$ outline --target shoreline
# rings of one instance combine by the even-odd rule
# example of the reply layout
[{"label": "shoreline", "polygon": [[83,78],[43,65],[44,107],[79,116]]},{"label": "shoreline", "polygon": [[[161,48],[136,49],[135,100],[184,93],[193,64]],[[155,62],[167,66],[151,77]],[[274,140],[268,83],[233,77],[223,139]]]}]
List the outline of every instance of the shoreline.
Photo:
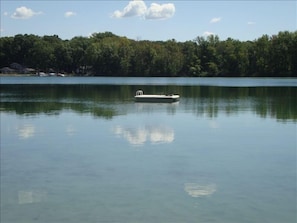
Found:
[{"label": "shoreline", "polygon": [[92,75],[93,76],[83,75],[84,76],[77,75],[65,74],[65,76],[57,75],[48,75],[42,76],[35,74],[16,74],[18,73],[8,74],[0,73],[0,77],[82,77],[86,78],[91,77],[96,77],[115,78],[161,78],[227,78],[225,79],[230,78],[277,78],[286,79],[288,78],[297,79],[297,77],[295,76],[174,76],[176,77],[168,76],[103,76],[105,75],[100,76]]}]

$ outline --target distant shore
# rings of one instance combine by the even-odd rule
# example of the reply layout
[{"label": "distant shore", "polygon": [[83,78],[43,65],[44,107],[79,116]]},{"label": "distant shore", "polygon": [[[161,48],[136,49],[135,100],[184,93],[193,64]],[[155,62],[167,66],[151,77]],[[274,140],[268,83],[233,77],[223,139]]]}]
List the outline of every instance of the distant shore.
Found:
[{"label": "distant shore", "polygon": [[11,74],[6,74],[0,73],[0,77],[10,77],[8,76],[17,77],[24,77],[29,76],[27,77],[32,76],[36,76],[38,75],[30,74],[19,74],[15,73]]},{"label": "distant shore", "polygon": [[[111,76],[105,75],[107,76],[101,75],[103,76],[89,75],[81,75],[65,74],[65,76],[55,75],[48,75],[44,76],[35,74],[19,74],[15,73],[9,74],[0,73],[0,77],[115,77],[124,78],[121,76]],[[275,76],[242,76],[244,77],[238,76],[219,76],[215,77],[196,77],[196,78],[285,78],[283,79],[290,78],[296,79],[297,77],[293,77]],[[142,78],[166,78],[194,78],[195,77],[179,76],[174,77],[168,76],[126,76],[128,78]]]},{"label": "distant shore", "polygon": [[[10,74],[0,73],[0,77],[43,77],[37,74],[22,74],[14,73]],[[56,75],[52,76],[51,75],[48,75],[44,77],[54,77],[54,76],[58,77],[60,75]],[[66,77],[71,77],[74,75],[66,74],[65,73],[65,77],[68,76]]]}]

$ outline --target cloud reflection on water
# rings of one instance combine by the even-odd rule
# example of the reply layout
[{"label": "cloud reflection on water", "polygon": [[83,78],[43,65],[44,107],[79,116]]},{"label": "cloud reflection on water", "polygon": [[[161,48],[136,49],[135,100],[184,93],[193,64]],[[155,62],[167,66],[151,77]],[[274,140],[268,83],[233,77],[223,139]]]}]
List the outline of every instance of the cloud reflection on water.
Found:
[{"label": "cloud reflection on water", "polygon": [[73,126],[72,125],[68,125],[66,128],[66,134],[69,136],[73,136],[77,133],[77,129]]},{"label": "cloud reflection on water", "polygon": [[201,185],[197,183],[185,183],[184,186],[184,190],[192,197],[196,198],[204,196],[207,196],[212,194],[216,192],[216,185],[214,184],[205,185]]},{"label": "cloud reflection on water", "polygon": [[35,133],[35,126],[34,126],[31,124],[26,124],[20,127],[17,127],[18,134],[21,139],[27,139],[33,137],[34,137]]},{"label": "cloud reflection on water", "polygon": [[117,126],[113,128],[113,132],[118,136],[122,137],[127,140],[130,144],[135,145],[142,145],[147,142],[151,142],[153,144],[166,143],[170,143],[174,141],[174,130],[168,126],[164,126],[160,125],[161,126],[147,126],[135,128],[121,127],[123,126]]},{"label": "cloud reflection on water", "polygon": [[21,190],[22,191],[18,191],[18,203],[21,204],[39,203],[45,201],[47,197],[47,193],[46,191],[34,190],[25,191]]}]

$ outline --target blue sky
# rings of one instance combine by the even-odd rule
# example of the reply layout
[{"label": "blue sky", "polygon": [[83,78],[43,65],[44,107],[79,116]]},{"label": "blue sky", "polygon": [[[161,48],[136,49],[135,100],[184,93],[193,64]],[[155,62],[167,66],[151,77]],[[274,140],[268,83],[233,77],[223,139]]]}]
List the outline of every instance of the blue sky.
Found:
[{"label": "blue sky", "polygon": [[110,1],[94,0],[90,1],[76,0],[45,1],[43,0],[25,0],[21,1],[13,0],[1,0],[1,36],[13,36],[17,34],[56,35],[63,39],[70,39],[76,36],[88,36],[96,32],[103,32],[108,31],[120,36],[125,36],[131,39],[150,40],[162,40],[175,39],[178,41],[183,41],[192,40],[198,36],[206,36],[212,34],[218,35],[221,41],[229,37],[243,41],[246,40],[254,40],[265,34],[271,35],[276,34],[280,31],[297,31],[297,5],[296,1],[270,1],[266,0],[258,1],[221,1],[223,0],[215,1],[211,0],[205,1],[197,0],[193,1],[161,0],[149,1],[143,0],[124,0]]}]

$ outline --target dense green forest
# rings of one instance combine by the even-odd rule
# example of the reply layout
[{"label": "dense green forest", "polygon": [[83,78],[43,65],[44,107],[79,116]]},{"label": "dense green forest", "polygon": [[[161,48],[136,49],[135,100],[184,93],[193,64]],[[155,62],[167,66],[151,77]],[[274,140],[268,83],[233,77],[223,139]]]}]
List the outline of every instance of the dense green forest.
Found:
[{"label": "dense green forest", "polygon": [[16,68],[21,72],[20,66],[15,67],[17,63],[23,68],[31,68],[30,71],[61,72],[76,75],[121,76],[168,76],[172,77],[179,76],[209,76],[213,77],[236,76],[244,76],[297,77],[297,31],[293,32],[284,31],[272,36],[265,35],[253,41],[241,41],[230,38],[221,41],[218,36],[198,37],[193,40],[184,42],[178,42],[174,39],[166,41],[138,41],[118,36],[110,32],[96,33],[89,37],[75,37],[70,40],[62,40],[57,35],[40,37],[35,35],[21,34],[11,37],[0,37],[0,65],[2,72],[11,71],[11,68]]}]

